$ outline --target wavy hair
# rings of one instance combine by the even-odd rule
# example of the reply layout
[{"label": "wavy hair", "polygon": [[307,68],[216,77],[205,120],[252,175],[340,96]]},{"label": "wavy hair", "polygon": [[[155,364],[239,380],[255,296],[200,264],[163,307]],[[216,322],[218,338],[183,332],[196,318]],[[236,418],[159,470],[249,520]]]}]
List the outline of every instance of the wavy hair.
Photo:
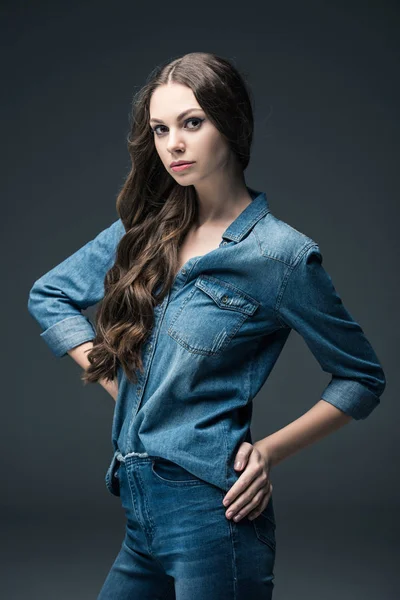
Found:
[{"label": "wavy hair", "polygon": [[96,382],[100,379],[113,380],[120,365],[130,381],[137,382],[136,368],[143,372],[141,348],[154,326],[154,308],[164,297],[173,284],[179,264],[178,248],[197,217],[197,200],[194,186],[180,186],[166,170],[155,148],[153,134],[149,126],[149,106],[153,91],[159,86],[174,82],[190,87],[200,106],[228,143],[243,171],[248,167],[254,126],[251,93],[244,78],[231,62],[212,53],[192,52],[156,67],[149,75],[144,85],[133,97],[129,134],[127,140],[131,163],[131,169],[116,199],[117,212],[125,228],[125,233],[117,245],[115,263],[104,276],[104,295],[95,314],[96,333],[93,344],[87,355],[90,365],[81,377],[84,383]]}]

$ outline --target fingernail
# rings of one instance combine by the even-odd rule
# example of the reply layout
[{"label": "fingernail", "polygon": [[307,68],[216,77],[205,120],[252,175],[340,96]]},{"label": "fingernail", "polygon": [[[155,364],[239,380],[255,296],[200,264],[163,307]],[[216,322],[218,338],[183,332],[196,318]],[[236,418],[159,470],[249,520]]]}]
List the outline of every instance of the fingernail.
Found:
[{"label": "fingernail", "polygon": [[239,461],[235,463],[235,468],[241,468],[241,466],[242,466],[240,461]]}]

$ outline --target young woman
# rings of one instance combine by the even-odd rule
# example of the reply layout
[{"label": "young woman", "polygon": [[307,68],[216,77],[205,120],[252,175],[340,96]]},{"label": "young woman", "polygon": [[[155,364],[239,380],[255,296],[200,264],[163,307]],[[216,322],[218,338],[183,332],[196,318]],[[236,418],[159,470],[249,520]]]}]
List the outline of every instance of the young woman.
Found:
[{"label": "young woman", "polygon": [[[126,533],[121,547],[97,599],[174,598],[184,600],[272,599],[276,545],[270,469],[291,454],[355,419],[365,419],[378,404],[386,383],[383,370],[361,327],[347,311],[323,266],[318,243],[273,215],[265,193],[247,186],[243,173],[249,162],[253,130],[253,115],[248,88],[231,62],[210,53],[190,53],[157,68],[136,96],[128,145],[133,166],[117,199],[118,220],[35,282],[30,292],[28,309],[43,329],[41,336],[58,358],[69,354],[83,369],[83,382],[100,382],[116,401],[112,430],[113,456],[105,478],[109,491],[120,498],[126,513]],[[267,379],[292,329],[301,334],[323,370],[333,375],[320,400],[305,415],[264,439],[253,444],[250,430],[253,399]],[[80,311],[99,302],[94,326]]]}]

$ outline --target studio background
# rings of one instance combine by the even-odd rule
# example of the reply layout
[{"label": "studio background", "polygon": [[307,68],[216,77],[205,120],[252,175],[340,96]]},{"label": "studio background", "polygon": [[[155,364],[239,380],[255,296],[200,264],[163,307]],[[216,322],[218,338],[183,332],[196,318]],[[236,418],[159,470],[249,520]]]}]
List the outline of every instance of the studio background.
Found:
[{"label": "studio background", "polygon": [[[324,263],[346,307],[363,329],[382,363],[388,382],[380,404],[365,421],[355,421],[277,465],[271,472],[277,527],[275,600],[359,600],[394,600],[398,589],[399,533],[398,423],[399,419],[398,350],[399,117],[399,4],[395,2],[290,2],[280,3],[141,4],[129,2],[2,2],[1,9],[3,129],[1,193],[3,363],[1,457],[2,597],[7,599],[94,600],[122,543],[125,522],[120,502],[106,490],[104,478],[111,456],[111,425],[115,402],[99,384],[82,386],[80,367],[69,357],[55,358],[40,336],[41,330],[26,309],[32,283],[116,220],[115,199],[131,164],[125,142],[132,97],[155,65],[191,51],[211,51],[232,60],[248,80],[254,98],[255,130],[251,162],[245,173],[248,185],[266,192],[272,213],[317,241]],[[252,433],[254,442],[293,421],[316,403],[331,376],[323,372],[301,337],[293,331],[270,377],[254,401]]]}]

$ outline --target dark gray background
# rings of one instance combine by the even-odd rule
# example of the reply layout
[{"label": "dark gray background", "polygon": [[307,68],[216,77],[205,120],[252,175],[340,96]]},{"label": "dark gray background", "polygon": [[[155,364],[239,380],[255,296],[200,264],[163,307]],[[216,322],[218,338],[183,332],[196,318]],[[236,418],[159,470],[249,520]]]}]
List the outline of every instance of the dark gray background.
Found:
[{"label": "dark gray background", "polygon": [[[56,359],[39,336],[40,330],[27,311],[28,291],[35,280],[87,242],[116,218],[115,199],[130,166],[126,145],[131,98],[157,63],[190,51],[211,51],[234,60],[248,79],[255,98],[255,138],[251,163],[246,172],[247,184],[266,192],[273,213],[319,242],[326,266],[345,305],[363,328],[384,367],[388,383],[380,405],[366,421],[355,421],[278,465],[271,474],[277,523],[276,599],[394,599],[398,590],[399,484],[398,426],[399,421],[398,350],[398,287],[399,43],[399,6],[397,2],[318,2],[253,3],[146,3],[145,7],[133,2],[3,2],[1,8],[3,126],[2,163],[3,323],[2,482],[1,506],[3,550],[2,597],[9,599],[95,599],[122,542],[125,518],[119,500],[108,493],[103,478],[111,457],[111,429],[114,401],[99,385],[82,387],[79,367],[68,357]],[[301,415],[317,401],[328,380],[302,339],[293,332],[268,382],[255,399],[253,440],[263,438]]]}]

